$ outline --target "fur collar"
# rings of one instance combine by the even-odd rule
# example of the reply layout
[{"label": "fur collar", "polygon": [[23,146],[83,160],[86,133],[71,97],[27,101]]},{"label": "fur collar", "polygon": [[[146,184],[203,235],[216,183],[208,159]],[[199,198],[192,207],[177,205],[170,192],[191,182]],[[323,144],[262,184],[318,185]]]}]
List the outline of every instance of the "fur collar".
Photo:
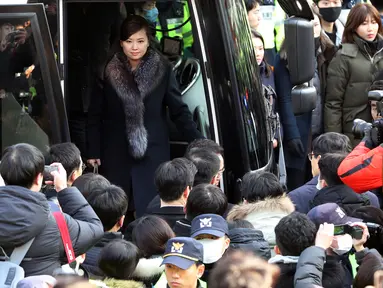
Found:
[{"label": "fur collar", "polygon": [[[108,278],[103,281],[105,284],[106,285],[106,288],[143,288],[145,287],[143,283],[129,280],[121,280],[110,278]],[[98,284],[94,282],[91,284],[96,284],[97,286],[98,287],[102,287],[104,288],[105,286],[97,285]]]},{"label": "fur collar", "polygon": [[132,71],[129,61],[123,52],[119,52],[114,55],[111,61],[107,64],[105,72],[105,79],[113,88],[122,101],[124,107],[125,117],[126,135],[132,157],[138,159],[144,156],[147,148],[148,138],[147,130],[144,126],[144,115],[145,111],[144,100],[148,95],[154,91],[163,80],[167,69],[167,62],[160,54],[150,48],[135,71]]},{"label": "fur collar", "polygon": [[154,277],[163,273],[164,271],[164,266],[161,266],[163,259],[162,257],[158,257],[156,258],[141,258],[132,276],[133,276],[134,279],[138,279],[143,280],[150,279]]},{"label": "fur collar", "polygon": [[227,221],[232,221],[241,219],[245,219],[249,215],[253,213],[270,212],[270,213],[275,212],[280,212],[284,213],[289,214],[295,211],[295,207],[290,198],[285,195],[280,197],[274,198],[267,198],[264,200],[253,203],[251,203],[236,205],[232,208],[227,217]]}]

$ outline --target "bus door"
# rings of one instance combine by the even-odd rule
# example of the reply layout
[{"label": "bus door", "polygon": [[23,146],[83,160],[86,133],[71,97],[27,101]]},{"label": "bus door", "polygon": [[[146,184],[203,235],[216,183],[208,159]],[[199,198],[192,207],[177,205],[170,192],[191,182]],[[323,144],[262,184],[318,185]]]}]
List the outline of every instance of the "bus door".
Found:
[{"label": "bus door", "polygon": [[43,4],[29,4],[27,5],[0,5],[0,107],[1,115],[0,126],[1,152],[8,146],[19,143],[30,143],[44,152],[51,144],[70,141],[66,115],[60,83],[58,71]]}]

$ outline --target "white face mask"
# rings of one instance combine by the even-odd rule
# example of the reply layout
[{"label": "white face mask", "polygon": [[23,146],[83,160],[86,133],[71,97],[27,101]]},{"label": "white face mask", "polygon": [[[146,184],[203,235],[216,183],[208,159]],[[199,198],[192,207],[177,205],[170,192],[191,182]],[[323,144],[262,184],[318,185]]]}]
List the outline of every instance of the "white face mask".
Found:
[{"label": "white face mask", "polygon": [[224,248],[224,244],[225,238],[223,237],[215,240],[211,239],[206,239],[196,240],[199,242],[203,245],[204,250],[203,261],[204,264],[209,264],[217,262],[222,256]]},{"label": "white face mask", "polygon": [[353,243],[351,235],[347,234],[344,235],[336,237],[336,240],[338,248],[335,248],[331,247],[334,252],[338,255],[342,255],[345,254],[351,250],[352,248]]},{"label": "white face mask", "polygon": [[321,179],[319,175],[318,180],[316,187],[317,190],[321,190],[323,188],[322,184],[322,180]]}]

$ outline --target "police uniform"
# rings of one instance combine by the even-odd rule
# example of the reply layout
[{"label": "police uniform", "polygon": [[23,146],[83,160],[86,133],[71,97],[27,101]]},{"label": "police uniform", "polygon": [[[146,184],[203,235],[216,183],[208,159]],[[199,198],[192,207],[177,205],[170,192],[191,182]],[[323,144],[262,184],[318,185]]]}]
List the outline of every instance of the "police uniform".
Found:
[{"label": "police uniform", "polygon": [[[168,36],[172,38],[179,38],[183,40],[183,45],[184,49],[191,48],[193,44],[193,40],[192,25],[190,19],[189,21],[190,15],[189,7],[187,1],[182,0],[178,0],[173,2],[171,6],[165,11],[161,11],[160,15],[158,19],[156,29],[159,30],[170,30],[172,31],[157,31],[156,36],[158,40],[162,39],[164,35]],[[178,27],[181,27],[173,31],[173,29]]]}]

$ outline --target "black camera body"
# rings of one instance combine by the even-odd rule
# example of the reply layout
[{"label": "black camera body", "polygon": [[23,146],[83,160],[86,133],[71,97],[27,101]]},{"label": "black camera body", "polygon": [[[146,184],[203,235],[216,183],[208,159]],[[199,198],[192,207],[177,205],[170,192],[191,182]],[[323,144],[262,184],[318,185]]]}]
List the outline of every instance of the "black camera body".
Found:
[{"label": "black camera body", "polygon": [[[374,121],[373,123],[369,123],[361,119],[355,119],[352,131],[355,139],[361,139],[365,136],[365,132],[371,130],[371,139],[375,147],[376,147],[383,143],[383,119],[379,119]],[[376,105],[379,116],[383,116],[383,90],[373,90],[368,93],[368,97],[369,101],[377,101]]]}]

